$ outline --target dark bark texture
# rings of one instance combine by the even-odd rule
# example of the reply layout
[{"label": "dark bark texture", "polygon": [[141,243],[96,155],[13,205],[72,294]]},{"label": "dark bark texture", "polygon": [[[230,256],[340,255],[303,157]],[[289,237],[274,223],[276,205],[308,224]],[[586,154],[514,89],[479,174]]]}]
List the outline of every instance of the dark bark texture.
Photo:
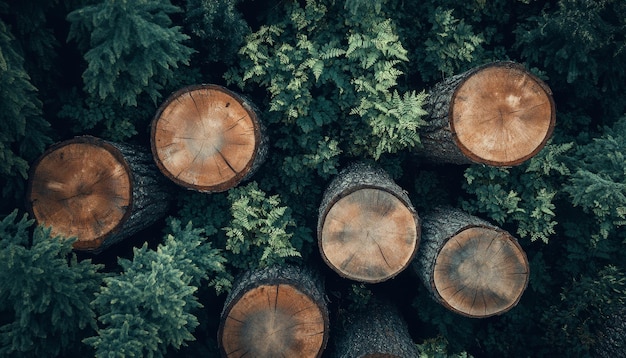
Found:
[{"label": "dark bark texture", "polygon": [[133,200],[132,205],[128,219],[123,223],[119,231],[114,233],[103,242],[103,249],[123,240],[150,226],[167,214],[173,197],[172,193],[175,188],[162,176],[155,165],[149,152],[141,146],[108,142],[120,151],[129,165],[131,171],[133,184]]},{"label": "dark bark texture", "polygon": [[410,336],[407,324],[397,307],[389,302],[372,299],[364,309],[347,313],[340,317],[341,323],[333,336],[333,348],[331,357],[339,358],[384,357],[391,358],[420,357],[416,345]]},{"label": "dark bark texture", "polygon": [[592,352],[594,357],[605,358],[626,357],[626,308],[620,308],[607,319],[606,323],[603,328],[599,333],[598,338],[593,347]]}]

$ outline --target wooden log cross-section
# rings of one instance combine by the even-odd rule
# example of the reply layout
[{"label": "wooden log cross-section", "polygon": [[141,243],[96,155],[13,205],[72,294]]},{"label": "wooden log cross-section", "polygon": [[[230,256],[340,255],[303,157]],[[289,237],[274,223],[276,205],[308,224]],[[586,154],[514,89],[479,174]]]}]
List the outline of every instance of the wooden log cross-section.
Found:
[{"label": "wooden log cross-section", "polygon": [[422,218],[422,244],[412,267],[434,299],[449,309],[459,314],[470,317],[482,318],[501,314],[516,306],[528,284],[529,276],[529,266],[526,255],[516,239],[507,232],[485,221],[474,216],[453,208],[436,208]]},{"label": "wooden log cross-section", "polygon": [[97,253],[151,225],[166,214],[169,207],[170,196],[167,191],[169,184],[157,170],[149,153],[140,147],[110,142],[90,136],[82,136],[55,144],[46,150],[42,156],[31,167],[26,198],[28,209],[39,224],[50,227],[53,235],[78,238],[73,245],[74,249]]},{"label": "wooden log cross-section", "polygon": [[408,326],[397,307],[392,302],[371,299],[367,306],[361,309],[347,312],[340,320],[340,327],[333,331],[332,358],[376,358],[397,358],[420,357],[420,353],[409,332]]},{"label": "wooden log cross-section", "polygon": [[550,88],[540,79],[525,69],[522,65],[512,62],[496,62],[472,69],[464,73],[453,76],[437,84],[430,90],[425,109],[429,114],[428,125],[420,129],[420,135],[423,147],[418,150],[420,154],[434,161],[459,164],[480,163],[495,166],[514,166],[522,163],[536,154],[542,149],[553,132],[556,114],[554,102]]},{"label": "wooden log cross-section", "polygon": [[325,192],[319,210],[317,230],[319,251],[326,264],[341,276],[352,280],[369,283],[378,283],[394,277],[410,265],[419,245],[420,235],[419,217],[406,193],[380,168],[361,163],[355,163],[342,170],[331,182]]},{"label": "wooden log cross-section", "polygon": [[327,344],[329,328],[329,314],[326,302],[322,277],[316,272],[304,267],[287,265],[283,266],[272,266],[246,272],[235,283],[225,302],[218,331],[218,344],[223,357],[304,357],[320,357]]},{"label": "wooden log cross-section", "polygon": [[268,148],[268,142],[263,125],[253,104],[237,94],[221,86],[207,84],[186,87],[172,94],[159,108],[151,125],[151,144],[154,160],[163,174],[180,186],[203,192],[219,192],[227,190],[247,179],[255,172],[265,159]]}]

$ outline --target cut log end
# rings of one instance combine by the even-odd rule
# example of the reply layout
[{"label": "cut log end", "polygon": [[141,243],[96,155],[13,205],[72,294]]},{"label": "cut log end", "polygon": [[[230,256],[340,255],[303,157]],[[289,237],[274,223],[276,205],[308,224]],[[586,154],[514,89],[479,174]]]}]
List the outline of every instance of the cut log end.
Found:
[{"label": "cut log end", "polygon": [[239,299],[228,313],[224,322],[221,346],[228,357],[319,357],[325,345],[325,324],[324,315],[316,303],[308,296],[289,284],[277,284],[275,285],[261,285],[247,292]]},{"label": "cut log end", "polygon": [[485,67],[473,73],[460,84],[453,95],[450,111],[450,126],[457,145],[464,155],[476,162],[497,166],[510,166],[519,164],[533,156],[543,147],[553,131],[555,123],[555,107],[550,90],[542,81],[518,65],[506,62],[499,62]]},{"label": "cut log end", "polygon": [[160,108],[152,124],[152,152],[158,167],[166,176],[179,185],[200,191],[213,192],[226,190],[234,186],[246,176],[252,167],[261,138],[260,127],[256,114],[242,98],[222,87],[213,85],[204,85],[185,88],[173,94]]},{"label": "cut log end", "polygon": [[129,167],[120,152],[114,147],[105,142],[92,137],[79,137],[50,148],[33,167],[27,199],[34,217],[39,224],[51,227],[52,234],[67,237],[78,237],[73,248],[87,250],[99,248],[104,238],[125,222],[130,213],[132,202],[132,179]]},{"label": "cut log end", "polygon": [[384,281],[398,274],[411,262],[419,242],[415,214],[397,197],[384,190],[372,188],[361,188],[341,198],[333,205],[325,216],[321,232],[320,249],[329,265],[342,276],[358,281],[373,283]]},{"label": "cut log end", "polygon": [[435,263],[433,279],[433,284],[437,292],[442,298],[444,305],[461,314],[472,317],[487,317],[503,313],[516,305],[527,285],[529,277],[528,261],[524,252],[515,239],[505,232],[486,227],[470,227],[461,231],[449,239],[442,248]]}]

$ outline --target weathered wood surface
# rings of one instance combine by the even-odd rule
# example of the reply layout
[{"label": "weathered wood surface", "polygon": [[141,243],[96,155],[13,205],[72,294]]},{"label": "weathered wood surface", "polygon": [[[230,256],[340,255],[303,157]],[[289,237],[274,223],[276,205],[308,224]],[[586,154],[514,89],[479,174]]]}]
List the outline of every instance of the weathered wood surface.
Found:
[{"label": "weathered wood surface", "polygon": [[218,332],[218,344],[223,357],[321,357],[328,341],[329,327],[329,315],[324,292],[324,284],[321,276],[312,270],[303,267],[289,266],[274,266],[247,272],[234,284],[232,290],[226,299]]},{"label": "weathered wood surface", "polygon": [[372,283],[381,282],[394,277],[410,265],[419,245],[420,235],[419,217],[405,191],[396,184],[382,169],[361,163],[355,163],[340,172],[329,185],[325,193],[319,210],[317,232],[319,250],[326,264],[341,276],[358,281]]},{"label": "weathered wood surface", "polygon": [[613,312],[607,319],[604,326],[599,330],[597,339],[592,348],[592,357],[605,358],[626,357],[626,309],[624,307]]},{"label": "weathered wood surface", "polygon": [[89,136],[82,136],[53,145],[33,164],[29,178],[26,200],[30,212],[39,224],[52,227],[52,234],[67,237],[77,237],[74,249],[97,253],[151,225],[166,214],[170,203],[169,186],[155,166],[149,153],[138,146],[111,142]]},{"label": "weathered wood surface", "polygon": [[553,131],[556,119],[556,112],[551,90],[543,81],[525,69],[522,65],[512,62],[494,62],[448,78],[437,84],[430,90],[425,109],[429,114],[428,125],[419,131],[423,146],[418,153],[436,162],[463,164],[480,163],[495,166],[514,166],[522,163],[538,153],[545,145]]},{"label": "weathered wood surface", "polygon": [[186,87],[174,93],[159,107],[151,126],[151,145],[154,159],[158,167],[169,179],[181,186],[203,192],[219,192],[227,190],[250,178],[265,160],[268,148],[268,142],[263,124],[257,110],[252,103],[241,96],[221,86],[207,84]]},{"label": "weathered wood surface", "polygon": [[353,358],[376,357],[397,358],[416,357],[420,356],[416,345],[410,336],[407,324],[397,307],[390,302],[377,300],[373,299],[364,309],[347,313],[339,318],[341,322],[337,329],[333,331],[333,349],[330,357],[337,358]]},{"label": "weathered wood surface", "polygon": [[528,284],[529,274],[529,266],[526,255],[516,239],[507,232],[483,220],[454,208],[437,208],[423,217],[422,226],[422,241],[420,249],[412,266],[413,271],[418,275],[435,300],[454,312],[471,317],[487,317],[504,313],[514,307],[519,301]]}]

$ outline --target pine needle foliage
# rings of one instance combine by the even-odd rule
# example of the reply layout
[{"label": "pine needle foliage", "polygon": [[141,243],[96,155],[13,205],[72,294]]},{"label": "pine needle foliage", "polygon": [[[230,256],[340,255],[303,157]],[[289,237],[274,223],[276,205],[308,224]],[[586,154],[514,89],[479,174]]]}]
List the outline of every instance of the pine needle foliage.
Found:
[{"label": "pine needle foliage", "polygon": [[[76,135],[89,134],[116,142],[126,141],[142,132],[138,129],[147,127],[150,119],[154,116],[155,104],[145,92],[137,96],[137,104],[133,106],[122,106],[111,96],[103,100],[84,93],[79,89],[73,88],[66,93],[62,94],[62,105],[57,114],[68,125],[65,129]],[[184,67],[173,70],[175,77],[170,80],[162,93],[172,92],[187,84],[200,82],[200,76],[198,71]]]},{"label": "pine needle foliage", "polygon": [[[529,17],[515,29],[516,41],[515,47],[520,50],[521,57],[532,66],[537,66],[549,72],[552,87],[565,90],[568,94],[577,98],[585,98],[586,105],[577,100],[577,107],[592,106],[595,101],[600,101],[603,115],[613,118],[622,114],[626,109],[626,104],[621,95],[621,87],[626,77],[626,5],[623,1],[615,0],[589,1],[585,0],[559,0],[554,8],[547,7],[541,14]],[[592,109],[597,111],[598,105]]]},{"label": "pine needle foliage", "polygon": [[96,357],[163,357],[169,347],[178,348],[195,339],[192,333],[199,323],[193,312],[202,307],[195,294],[202,280],[208,279],[210,274],[223,271],[224,260],[219,251],[210,246],[200,229],[193,228],[190,222],[183,228],[177,220],[170,220],[169,225],[170,234],[167,234],[163,244],[159,245],[156,251],[148,248],[147,244],[134,250],[133,260],[122,259],[118,261],[123,271],[120,275],[104,278],[105,284],[97,294],[93,302],[98,314],[100,325],[97,336],[88,338],[83,341],[96,349]]},{"label": "pine needle foliage", "polygon": [[73,133],[90,133],[95,132],[94,134],[113,141],[123,141],[134,136],[138,133],[133,119],[141,118],[142,111],[137,107],[120,107],[115,101],[110,98],[103,100],[92,97],[82,98],[82,93],[74,89],[66,95],[66,102],[58,113],[58,116],[67,120],[69,130]]},{"label": "pine needle foliage", "polygon": [[542,314],[541,321],[545,330],[544,340],[553,347],[555,352],[569,356],[592,357],[591,350],[599,341],[609,319],[626,304],[626,275],[619,267],[609,265],[596,272],[585,274],[571,281],[562,291],[560,295],[561,300],[558,305],[551,306]]},{"label": "pine needle foliage", "polygon": [[14,37],[5,23],[0,20],[0,105],[1,109],[0,114],[0,184],[2,186],[2,197],[7,198],[13,196],[20,197],[23,193],[24,182],[28,176],[29,162],[35,159],[51,141],[48,135],[49,124],[42,116],[42,104],[37,95],[37,90],[32,83],[30,77],[24,68],[24,61]]},{"label": "pine needle foliage", "polygon": [[98,4],[86,6],[71,12],[67,17],[71,24],[68,40],[76,40],[83,51],[88,66],[83,75],[86,92],[95,98],[104,99],[111,97],[122,106],[128,105],[135,106],[139,95],[145,93],[155,102],[160,96],[160,90],[173,76],[172,70],[183,64],[188,66],[190,57],[194,50],[183,44],[189,37],[181,32],[181,26],[173,26],[169,15],[182,11],[178,7],[171,4],[169,0],[150,1],[146,0],[128,1],[105,0]]},{"label": "pine needle foliage", "polygon": [[594,139],[591,143],[578,148],[574,161],[576,168],[569,183],[564,189],[570,196],[574,205],[582,208],[586,214],[592,215],[597,226],[596,231],[593,236],[597,239],[606,239],[626,223],[626,117],[619,120],[612,128],[606,128],[602,136]]},{"label": "pine needle foliage", "polygon": [[237,58],[237,54],[245,39],[250,32],[250,28],[236,7],[240,0],[186,0],[185,24],[194,44],[193,48],[198,51],[197,59],[200,63],[214,66],[218,63],[225,65],[232,65]]},{"label": "pine needle foliage", "polygon": [[54,36],[54,32],[50,25],[48,18],[49,13],[58,7],[59,0],[33,0],[29,1],[9,1],[9,5],[4,1],[0,2],[0,12],[5,18],[21,47],[21,54],[25,61],[24,67],[34,81],[34,85],[41,90],[43,86],[50,86],[54,84],[50,83],[43,83],[52,78],[50,74],[58,57],[57,51],[59,44],[58,39]]},{"label": "pine needle foliage", "polygon": [[72,244],[74,240],[51,236],[50,229],[38,226],[33,229],[34,221],[28,219],[26,214],[17,221],[18,211],[16,210],[0,221],[0,317],[0,355],[4,357],[54,357],[80,353],[80,340],[96,328],[96,316],[91,307],[90,303],[102,282],[103,274],[98,272],[102,265],[93,265],[88,259],[78,262],[76,256],[72,254]]}]

